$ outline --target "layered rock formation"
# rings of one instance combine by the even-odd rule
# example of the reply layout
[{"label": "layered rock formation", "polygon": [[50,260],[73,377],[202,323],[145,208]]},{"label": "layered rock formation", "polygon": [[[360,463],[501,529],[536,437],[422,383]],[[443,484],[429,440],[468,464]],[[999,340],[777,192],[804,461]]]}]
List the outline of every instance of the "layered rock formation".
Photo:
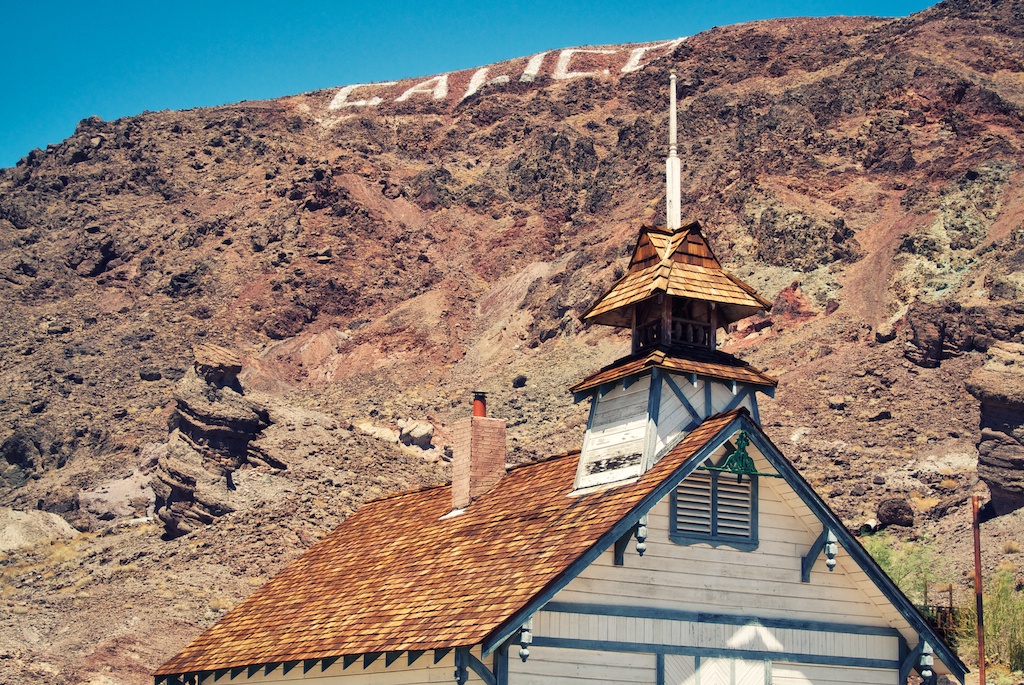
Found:
[{"label": "layered rock formation", "polygon": [[989,348],[987,359],[983,367],[973,373],[967,385],[969,392],[980,401],[980,439],[978,443],[978,475],[988,486],[991,496],[989,507],[991,514],[1001,515],[1024,507],[1024,343],[999,343]]},{"label": "layered rock formation", "polygon": [[156,497],[156,514],[164,524],[168,535],[182,535],[235,510],[231,495],[234,490],[233,473],[244,464],[256,463],[282,469],[285,465],[261,453],[251,444],[271,422],[266,409],[243,396],[238,376],[242,368],[241,360],[228,349],[203,343],[194,349],[195,364],[176,385],[174,392],[176,406],[171,422],[171,434],[167,443],[158,449],[157,469],[153,484]]}]

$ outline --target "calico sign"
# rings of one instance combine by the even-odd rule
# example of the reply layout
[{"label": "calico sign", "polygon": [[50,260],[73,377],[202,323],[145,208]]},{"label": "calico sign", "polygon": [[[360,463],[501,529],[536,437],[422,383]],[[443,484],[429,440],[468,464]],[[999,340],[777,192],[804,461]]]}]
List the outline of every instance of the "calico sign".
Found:
[{"label": "calico sign", "polygon": [[333,111],[349,108],[375,107],[388,100],[404,102],[417,97],[426,97],[438,102],[460,93],[459,102],[477,93],[485,86],[510,82],[514,78],[521,82],[532,82],[545,73],[553,80],[567,80],[585,77],[609,76],[612,70],[608,67],[592,68],[581,65],[597,56],[603,57],[601,64],[608,64],[618,57],[621,65],[617,70],[624,74],[639,71],[651,61],[670,53],[686,39],[684,37],[669,41],[640,45],[631,49],[613,48],[569,48],[556,52],[543,52],[529,57],[521,71],[517,69],[512,73],[495,73],[501,70],[509,71],[522,60],[479,68],[473,71],[464,89],[451,93],[454,74],[447,73],[431,77],[408,88],[395,88],[397,81],[350,85],[339,88],[327,108]]}]

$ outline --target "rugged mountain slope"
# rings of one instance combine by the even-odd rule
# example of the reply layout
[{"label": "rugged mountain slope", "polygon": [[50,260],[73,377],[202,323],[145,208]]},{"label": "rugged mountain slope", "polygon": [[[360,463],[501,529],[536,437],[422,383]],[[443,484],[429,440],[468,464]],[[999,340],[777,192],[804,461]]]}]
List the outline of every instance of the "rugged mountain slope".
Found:
[{"label": "rugged mountain slope", "polygon": [[[767,429],[853,527],[874,517],[883,499],[909,500],[917,519],[911,534],[937,536],[956,578],[967,568],[963,502],[977,485],[978,404],[963,387],[993,344],[1024,342],[1024,6],[1019,2],[950,2],[908,18],[781,20],[714,29],[683,41],[550,52],[468,72],[200,110],[151,113],[116,121],[84,120],[71,138],[0,172],[0,380],[0,505],[58,513],[85,533],[68,540],[7,553],[0,592],[0,678],[6,682],[147,682],[144,673],[368,497],[445,478],[445,427],[466,411],[469,389],[490,389],[492,413],[509,419],[511,459],[533,459],[579,445],[585,415],[563,389],[626,350],[621,333],[582,329],[575,316],[621,274],[638,226],[662,217],[668,71],[680,75],[684,216],[702,221],[720,258],[777,304],[770,316],[731,333],[727,345],[783,379],[776,399],[762,403]],[[190,415],[211,426],[240,401],[228,391],[195,384],[192,348],[205,341],[242,356],[241,395],[257,415],[251,446],[226,462],[193,436],[181,467],[168,459]],[[147,522],[172,481],[197,478],[217,502],[187,511],[188,529]],[[436,451],[402,446],[387,433],[409,418],[434,423]],[[1018,514],[991,521],[990,537],[1021,525]]]}]

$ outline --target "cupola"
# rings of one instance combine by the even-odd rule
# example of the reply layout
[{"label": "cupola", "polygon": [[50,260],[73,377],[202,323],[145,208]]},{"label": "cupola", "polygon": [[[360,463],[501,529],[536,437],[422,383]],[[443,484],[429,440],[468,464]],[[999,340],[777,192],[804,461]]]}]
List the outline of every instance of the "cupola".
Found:
[{"label": "cupola", "polygon": [[777,381],[735,357],[717,350],[717,331],[732,323],[770,308],[770,303],[721,266],[696,221],[681,226],[680,162],[676,153],[676,117],[675,74],[671,74],[669,153],[666,163],[666,226],[642,226],[626,274],[581,316],[584,322],[631,329],[632,352],[572,387],[577,401],[590,397],[591,407],[575,485],[577,490],[617,483],[638,477],[683,435],[710,415],[744,406],[757,421],[756,393],[773,394]]}]

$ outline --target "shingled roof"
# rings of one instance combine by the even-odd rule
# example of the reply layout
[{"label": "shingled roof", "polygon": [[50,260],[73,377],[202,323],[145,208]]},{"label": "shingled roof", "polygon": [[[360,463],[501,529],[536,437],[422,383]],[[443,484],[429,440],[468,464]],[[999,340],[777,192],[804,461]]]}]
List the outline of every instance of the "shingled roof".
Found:
[{"label": "shingled roof", "polygon": [[660,293],[718,303],[724,315],[724,325],[771,308],[771,303],[758,295],[752,287],[722,268],[703,236],[699,223],[694,222],[674,231],[659,227],[643,227],[641,231],[626,275],[580,317],[585,321],[616,326],[632,326],[629,307]]},{"label": "shingled roof", "polygon": [[687,350],[684,356],[673,350],[659,347],[641,351],[637,354],[619,359],[571,387],[572,393],[579,393],[646,372],[655,367],[684,374],[695,374],[728,381],[734,381],[764,386],[776,387],[779,381],[734,356],[724,352],[696,347]]},{"label": "shingled roof", "polygon": [[569,567],[587,553],[610,546],[613,527],[646,502],[669,477],[746,410],[736,410],[711,417],[684,438],[651,469],[634,482],[594,492],[571,495],[577,466],[577,452],[512,470],[497,487],[475,501],[462,514],[445,518],[451,508],[450,486],[434,487],[377,500],[364,506],[154,673],[158,677],[247,666],[372,653],[438,649],[479,644],[504,628],[537,597],[565,578]]}]

